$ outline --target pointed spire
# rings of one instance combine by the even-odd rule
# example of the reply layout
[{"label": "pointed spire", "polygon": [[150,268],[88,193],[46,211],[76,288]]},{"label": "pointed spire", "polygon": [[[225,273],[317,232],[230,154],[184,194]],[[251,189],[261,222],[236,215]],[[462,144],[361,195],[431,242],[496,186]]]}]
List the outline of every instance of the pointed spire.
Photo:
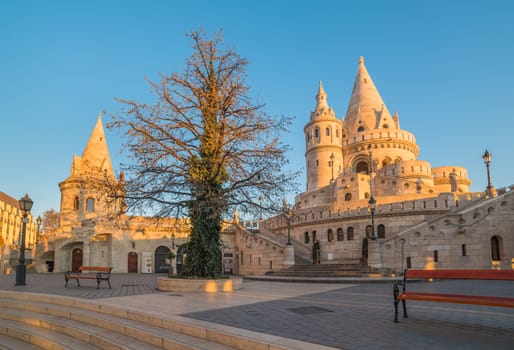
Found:
[{"label": "pointed spire", "polygon": [[390,113],[384,103],[367,70],[364,63],[364,59],[361,55],[359,58],[359,65],[354,85],[345,120],[345,127],[351,132],[356,132],[359,126],[365,125],[369,129],[379,128],[382,122],[387,123],[388,127],[392,128],[394,124],[388,121],[392,118]]},{"label": "pointed spire", "polygon": [[101,113],[99,113],[97,121],[82,155],[82,163],[88,168],[103,169],[108,176],[114,176],[108,148],[102,122]]},{"label": "pointed spire", "polygon": [[321,79],[319,82],[319,87],[317,95],[316,94],[317,105],[316,109],[324,108],[328,107],[327,100],[327,95],[324,90]]}]

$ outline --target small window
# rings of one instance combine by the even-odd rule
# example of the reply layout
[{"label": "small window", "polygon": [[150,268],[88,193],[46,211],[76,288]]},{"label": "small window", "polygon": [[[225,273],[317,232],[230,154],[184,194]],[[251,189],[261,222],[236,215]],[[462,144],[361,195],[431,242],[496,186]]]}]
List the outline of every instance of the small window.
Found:
[{"label": "small window", "polygon": [[466,250],[466,244],[462,244],[461,249],[462,247],[462,256],[466,256],[467,255]]},{"label": "small window", "polygon": [[353,227],[348,227],[347,230],[347,240],[354,240],[354,231]]},{"label": "small window", "polygon": [[364,127],[360,126],[357,131],[359,132],[363,132],[364,131]]},{"label": "small window", "polygon": [[343,241],[344,239],[344,235],[343,230],[342,228],[338,228],[337,231],[337,241]]},{"label": "small window", "polygon": [[332,229],[329,229],[327,233],[327,236],[328,242],[332,242],[334,240],[334,236],[333,231]]},{"label": "small window", "polygon": [[309,244],[310,243],[310,239],[309,232],[304,232],[304,242],[305,244]]},{"label": "small window", "polygon": [[377,226],[377,237],[380,238],[385,238],[385,226],[382,224],[381,224]]},{"label": "small window", "polygon": [[327,126],[326,131],[326,136],[330,136],[330,130]]},{"label": "small window", "polygon": [[438,251],[436,250],[434,250],[433,253],[434,262],[438,262]]},{"label": "small window", "polygon": [[408,269],[412,268],[411,259],[411,257],[410,256],[406,258],[407,266]]},{"label": "small window", "polygon": [[352,200],[352,196],[351,193],[347,193],[345,196],[345,201],[350,201]]},{"label": "small window", "polygon": [[78,196],[75,196],[74,201],[74,210],[77,211],[79,210],[79,200]]},{"label": "small window", "polygon": [[312,231],[312,241],[315,242],[316,242],[317,238],[316,235],[317,237],[317,233],[316,231]]},{"label": "small window", "polygon": [[319,130],[317,127],[315,130],[315,138],[319,138]]},{"label": "small window", "polygon": [[336,129],[336,138],[339,138],[339,131],[340,130]]},{"label": "small window", "polygon": [[88,198],[86,204],[86,208],[87,212],[94,212],[94,199],[92,198]]},{"label": "small window", "polygon": [[368,238],[368,239],[372,237],[372,227],[371,225],[367,225],[365,230],[366,234],[366,238]]}]

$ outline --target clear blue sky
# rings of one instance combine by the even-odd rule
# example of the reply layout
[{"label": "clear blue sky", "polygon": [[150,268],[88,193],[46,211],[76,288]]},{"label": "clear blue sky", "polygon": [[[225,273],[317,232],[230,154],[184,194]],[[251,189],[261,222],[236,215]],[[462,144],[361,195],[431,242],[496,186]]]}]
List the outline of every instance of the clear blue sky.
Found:
[{"label": "clear blue sky", "polygon": [[[28,193],[34,201],[33,213],[37,215],[50,208],[59,209],[60,194],[58,183],[68,177],[73,155],[82,153],[100,110],[115,114],[121,109],[114,97],[149,101],[149,88],[143,78],[157,79],[159,73],[180,72],[192,50],[185,33],[203,27],[209,34],[223,28],[225,41],[251,62],[248,71],[248,81],[255,99],[265,103],[267,113],[296,116],[295,123],[286,141],[295,149],[289,156],[293,170],[305,167],[303,127],[314,107],[318,81],[322,80],[331,105],[340,119],[345,114],[360,57],[365,56],[367,67],[390,112],[399,111],[401,128],[414,133],[421,150],[419,158],[430,162],[432,166],[457,165],[467,167],[473,191],[483,191],[486,185],[486,172],[481,156],[487,147],[493,155],[491,168],[493,184],[498,188],[514,183],[512,120],[514,116],[514,1],[464,1],[280,1],[274,0],[238,1],[0,1],[0,190],[16,198]],[[119,134],[107,131],[107,136],[114,167],[118,169],[120,144]]]}]

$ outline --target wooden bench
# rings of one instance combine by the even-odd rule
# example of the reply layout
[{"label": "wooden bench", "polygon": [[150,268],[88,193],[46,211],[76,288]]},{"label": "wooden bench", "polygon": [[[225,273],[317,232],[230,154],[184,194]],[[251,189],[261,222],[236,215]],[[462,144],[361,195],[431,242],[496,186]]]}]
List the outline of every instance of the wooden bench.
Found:
[{"label": "wooden bench", "polygon": [[[393,289],[395,313],[394,323],[398,323],[398,305],[401,300],[403,307],[404,318],[407,318],[406,300],[434,302],[454,303],[514,308],[514,298],[492,296],[461,294],[445,294],[417,292],[407,292],[407,279],[453,279],[476,280],[507,280],[514,281],[514,270],[457,270],[453,269],[443,270],[415,270],[407,269],[404,273],[403,281],[395,283]],[[400,286],[403,288],[400,294]]]},{"label": "wooden bench", "polygon": [[[66,281],[65,286],[66,288],[68,286],[68,282],[70,279],[74,279],[77,281],[77,285],[80,287],[79,279],[92,279],[97,281],[97,289],[99,289],[101,281],[106,281],[111,290],[110,279],[111,272],[113,268],[111,267],[106,267],[84,266],[80,266],[78,272],[67,271],[64,273],[65,281]],[[91,272],[89,273],[83,274],[83,272]]]}]

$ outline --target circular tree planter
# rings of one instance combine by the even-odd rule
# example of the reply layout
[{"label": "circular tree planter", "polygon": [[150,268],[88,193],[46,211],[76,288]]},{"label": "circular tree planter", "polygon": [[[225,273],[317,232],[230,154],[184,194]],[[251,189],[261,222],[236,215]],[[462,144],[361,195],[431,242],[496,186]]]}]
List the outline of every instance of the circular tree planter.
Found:
[{"label": "circular tree planter", "polygon": [[159,291],[186,292],[229,292],[240,289],[242,287],[243,281],[242,277],[232,277],[225,279],[193,279],[179,278],[157,277],[158,287]]}]

